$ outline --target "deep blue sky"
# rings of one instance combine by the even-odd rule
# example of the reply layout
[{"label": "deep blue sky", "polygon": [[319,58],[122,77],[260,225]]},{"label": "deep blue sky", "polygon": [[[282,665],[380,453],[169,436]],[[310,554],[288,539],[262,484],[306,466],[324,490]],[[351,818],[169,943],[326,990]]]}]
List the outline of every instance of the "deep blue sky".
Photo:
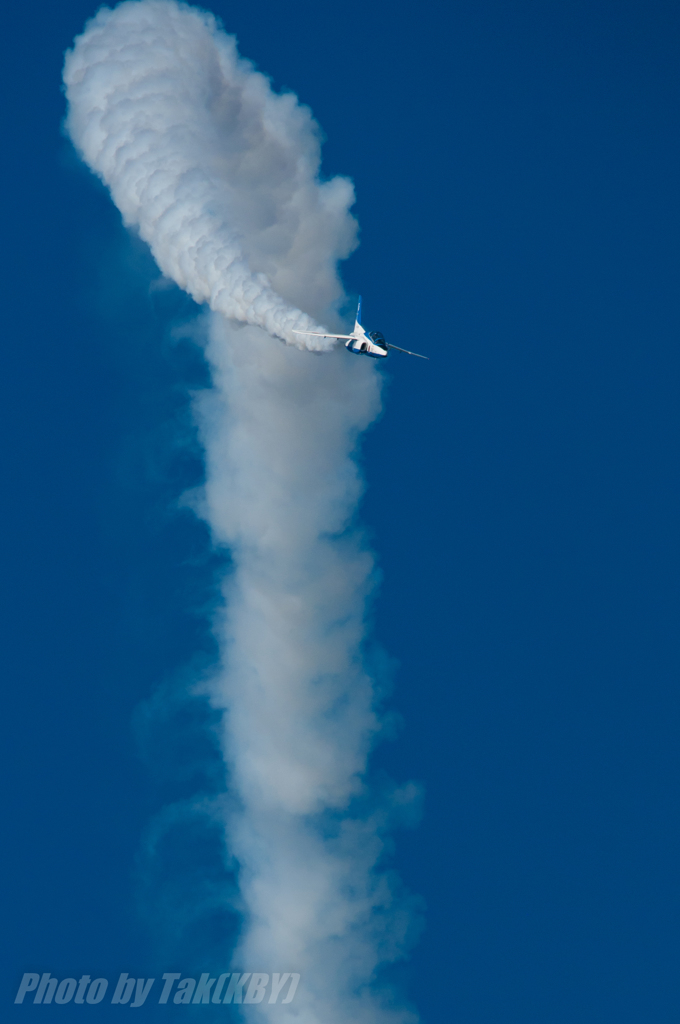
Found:
[{"label": "deep blue sky", "polygon": [[[343,270],[347,288],[364,294],[366,319],[395,343],[431,354],[431,363],[391,358],[385,415],[365,441],[367,491],[364,511],[385,575],[376,612],[376,638],[398,662],[393,702],[404,722],[398,739],[377,751],[376,766],[425,786],[425,815],[419,829],[398,835],[395,862],[405,881],[426,902],[428,927],[405,972],[426,1024],[664,1024],[678,1019],[679,993],[678,511],[680,5],[655,1],[364,3],[216,3],[210,5],[259,67],[310,105],[326,136],[324,171],[354,178],[363,244]],[[197,608],[209,601],[214,570],[203,529],[169,510],[180,489],[201,477],[186,410],[185,388],[199,384],[205,371],[188,345],[170,345],[169,327],[192,310],[179,293],[148,294],[153,270],[142,247],[127,240],[110,201],[60,137],[62,52],[96,8],[83,0],[6,7],[3,18],[3,273],[2,472],[4,860],[2,1002],[8,1005],[23,970],[70,974],[153,973],[159,901],[172,907],[174,877],[213,870],[205,835],[174,840],[162,896],[151,892],[137,853],[150,820],[167,801],[188,794],[212,769],[197,706],[178,704],[176,722],[144,727],[139,705],[212,651]],[[193,939],[210,945],[210,927],[202,920]],[[12,1007],[12,1020],[47,1011]],[[154,908],[148,933],[139,901]]]}]

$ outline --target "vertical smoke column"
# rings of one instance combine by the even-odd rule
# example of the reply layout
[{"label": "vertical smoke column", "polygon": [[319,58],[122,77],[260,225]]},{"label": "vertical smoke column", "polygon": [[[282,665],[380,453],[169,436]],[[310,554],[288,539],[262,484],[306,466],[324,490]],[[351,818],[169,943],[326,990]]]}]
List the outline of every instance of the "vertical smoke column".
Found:
[{"label": "vertical smoke column", "polygon": [[408,923],[384,876],[377,872],[384,812],[356,812],[358,803],[369,806],[363,780],[370,743],[377,730],[372,683],[362,665],[365,600],[371,585],[372,560],[351,524],[362,486],[352,454],[358,435],[379,412],[379,379],[372,361],[349,358],[342,349],[319,356],[297,348],[293,328],[310,329],[311,315],[332,323],[342,294],[336,267],[354,246],[353,190],[344,178],[320,182],[318,129],[293,95],[275,95],[266,79],[245,62],[211,16],[171,0],[133,0],[97,14],[67,56],[64,74],[69,104],[67,127],[82,157],[106,183],[127,224],[148,242],[162,271],[211,309],[207,354],[214,386],[194,401],[207,461],[203,514],[217,543],[231,549],[235,569],[224,583],[225,606],[214,622],[223,661],[212,686],[212,701],[224,710],[223,748],[234,802],[224,821],[225,838],[240,867],[239,881],[246,917],[234,964],[246,970],[301,973],[302,981],[292,1005],[243,1007],[251,1015],[316,1024],[411,1020],[408,1010],[385,1008],[370,984],[378,964],[401,955]]},{"label": "vertical smoke column", "polygon": [[[360,794],[369,744],[378,724],[372,710],[373,687],[361,664],[364,601],[371,583],[372,559],[349,526],[362,487],[352,453],[357,435],[378,412],[377,376],[370,361],[349,359],[344,351],[317,358],[280,345],[253,328],[235,329],[214,317],[208,351],[215,387],[197,400],[208,469],[204,513],[216,537],[233,551],[236,572],[225,583],[226,608],[216,623],[225,667],[213,686],[214,701],[225,710],[225,756],[242,806],[227,822],[228,843],[241,865],[240,883],[249,916],[235,964],[268,972],[297,971],[303,978],[289,1014],[310,1024],[411,1019],[407,1012],[384,1012],[365,987],[377,965],[400,954],[409,923],[384,878],[373,871],[382,849],[380,815],[360,817],[347,812],[353,797]],[[284,1007],[262,1004],[249,1012],[285,1021]]]}]

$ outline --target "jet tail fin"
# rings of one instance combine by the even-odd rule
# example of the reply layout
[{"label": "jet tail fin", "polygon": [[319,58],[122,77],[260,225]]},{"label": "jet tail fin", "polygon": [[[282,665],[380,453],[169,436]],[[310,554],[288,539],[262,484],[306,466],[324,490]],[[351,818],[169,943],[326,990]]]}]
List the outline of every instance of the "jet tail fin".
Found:
[{"label": "jet tail fin", "polygon": [[355,324],[355,328],[362,326],[361,321],[361,313],[362,299],[359,295],[358,306],[356,316]]}]

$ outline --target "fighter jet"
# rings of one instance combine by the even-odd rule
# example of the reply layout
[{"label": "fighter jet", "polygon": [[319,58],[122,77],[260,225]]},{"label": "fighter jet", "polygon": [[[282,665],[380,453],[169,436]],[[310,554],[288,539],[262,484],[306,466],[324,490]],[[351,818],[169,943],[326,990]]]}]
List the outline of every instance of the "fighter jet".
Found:
[{"label": "fighter jet", "polygon": [[353,333],[349,335],[329,334],[318,332],[311,332],[293,331],[293,333],[304,335],[311,335],[325,338],[345,341],[345,346],[350,352],[367,356],[373,358],[386,358],[391,349],[420,358],[427,359],[430,358],[386,342],[382,333],[376,331],[366,332],[361,322],[361,309],[362,301],[360,296]]}]

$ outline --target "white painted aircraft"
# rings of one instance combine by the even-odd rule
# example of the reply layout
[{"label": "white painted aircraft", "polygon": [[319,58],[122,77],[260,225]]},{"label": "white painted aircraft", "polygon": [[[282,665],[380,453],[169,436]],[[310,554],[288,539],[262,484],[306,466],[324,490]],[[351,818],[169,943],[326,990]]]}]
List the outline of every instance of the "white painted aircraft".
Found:
[{"label": "white painted aircraft", "polygon": [[293,331],[293,333],[304,335],[311,335],[325,338],[345,341],[345,347],[354,354],[360,354],[374,358],[384,358],[388,356],[390,348],[425,360],[430,358],[386,342],[382,333],[375,331],[367,333],[361,323],[361,298],[360,296],[353,333],[349,335],[329,334],[318,332],[311,332]]}]

